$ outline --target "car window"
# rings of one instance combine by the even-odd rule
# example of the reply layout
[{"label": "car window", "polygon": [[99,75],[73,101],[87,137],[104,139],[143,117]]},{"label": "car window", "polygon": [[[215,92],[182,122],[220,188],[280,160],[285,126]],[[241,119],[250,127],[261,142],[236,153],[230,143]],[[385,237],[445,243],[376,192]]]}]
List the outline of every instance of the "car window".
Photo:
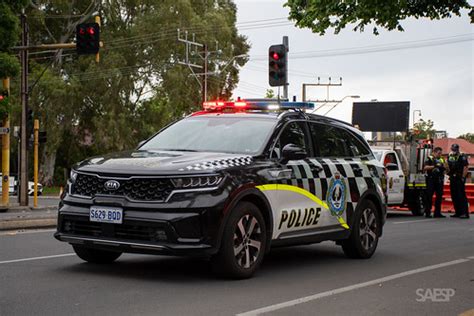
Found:
[{"label": "car window", "polygon": [[305,135],[305,122],[295,121],[289,123],[285,126],[276,143],[272,153],[272,157],[281,158],[281,150],[288,144],[293,144],[303,149],[308,152],[307,141]]},{"label": "car window", "polygon": [[316,142],[316,148],[317,156],[324,157],[350,157],[354,156],[354,155],[350,146],[350,142],[349,133],[340,128],[328,125],[315,123],[310,123],[311,131],[311,136]]},{"label": "car window", "polygon": [[394,168],[390,170],[398,170],[398,165],[396,157],[394,153],[387,153],[384,159],[384,166],[387,166],[389,163],[397,165],[397,169]]},{"label": "car window", "polygon": [[347,131],[342,131],[348,135],[348,139],[350,143],[349,145],[354,157],[355,156],[357,157],[360,156],[365,156],[370,154],[370,150],[359,138]]}]

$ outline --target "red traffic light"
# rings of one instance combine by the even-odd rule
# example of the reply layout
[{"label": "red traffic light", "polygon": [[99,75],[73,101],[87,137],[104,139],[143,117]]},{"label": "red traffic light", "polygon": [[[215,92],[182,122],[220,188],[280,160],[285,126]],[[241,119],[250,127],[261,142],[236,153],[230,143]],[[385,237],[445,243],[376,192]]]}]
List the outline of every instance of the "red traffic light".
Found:
[{"label": "red traffic light", "polygon": [[4,100],[4,96],[2,95],[0,95],[0,101]]},{"label": "red traffic light", "polygon": [[280,59],[280,55],[278,53],[274,52],[273,53],[272,55],[273,59],[278,60]]},{"label": "red traffic light", "polygon": [[79,28],[79,33],[80,35],[84,35],[85,33],[85,29],[83,28]]},{"label": "red traffic light", "polygon": [[87,29],[87,31],[89,34],[90,35],[94,35],[95,33],[95,32],[94,28],[90,27]]}]

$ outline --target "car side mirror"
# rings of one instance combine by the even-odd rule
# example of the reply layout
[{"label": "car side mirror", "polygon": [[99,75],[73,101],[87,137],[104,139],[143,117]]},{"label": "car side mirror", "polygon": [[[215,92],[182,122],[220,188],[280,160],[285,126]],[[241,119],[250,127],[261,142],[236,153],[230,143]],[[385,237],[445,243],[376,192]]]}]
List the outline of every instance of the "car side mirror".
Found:
[{"label": "car side mirror", "polygon": [[137,146],[137,149],[141,147],[146,141],[147,140],[143,140],[139,142]]},{"label": "car side mirror", "polygon": [[290,144],[285,145],[282,150],[281,161],[283,163],[287,163],[288,161],[295,160],[299,160],[307,158],[307,153],[305,150],[298,146],[290,143]]},{"label": "car side mirror", "polygon": [[398,165],[394,163],[387,163],[385,167],[388,169],[386,170],[393,171],[398,170]]}]

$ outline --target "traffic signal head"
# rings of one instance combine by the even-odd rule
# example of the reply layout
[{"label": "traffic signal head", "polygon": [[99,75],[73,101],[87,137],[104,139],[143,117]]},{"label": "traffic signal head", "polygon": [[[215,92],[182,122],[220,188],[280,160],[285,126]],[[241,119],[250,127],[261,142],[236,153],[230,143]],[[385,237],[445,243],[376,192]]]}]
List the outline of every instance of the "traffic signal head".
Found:
[{"label": "traffic signal head", "polygon": [[98,23],[83,23],[76,26],[76,50],[78,54],[96,54],[99,52],[100,44],[100,28]]},{"label": "traffic signal head", "polygon": [[287,57],[287,50],[285,45],[281,44],[275,45],[270,46],[269,51],[269,86],[285,86],[288,82],[287,73],[288,75],[287,62],[288,58]]}]

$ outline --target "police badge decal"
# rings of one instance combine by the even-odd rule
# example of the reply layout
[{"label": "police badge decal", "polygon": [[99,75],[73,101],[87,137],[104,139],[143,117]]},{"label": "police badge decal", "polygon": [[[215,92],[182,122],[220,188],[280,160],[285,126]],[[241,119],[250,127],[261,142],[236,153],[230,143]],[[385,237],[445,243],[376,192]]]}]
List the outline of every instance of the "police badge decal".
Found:
[{"label": "police badge decal", "polygon": [[346,201],[347,189],[346,185],[339,172],[336,172],[330,182],[329,187],[326,198],[331,214],[334,216],[340,217],[345,210],[346,206]]}]

